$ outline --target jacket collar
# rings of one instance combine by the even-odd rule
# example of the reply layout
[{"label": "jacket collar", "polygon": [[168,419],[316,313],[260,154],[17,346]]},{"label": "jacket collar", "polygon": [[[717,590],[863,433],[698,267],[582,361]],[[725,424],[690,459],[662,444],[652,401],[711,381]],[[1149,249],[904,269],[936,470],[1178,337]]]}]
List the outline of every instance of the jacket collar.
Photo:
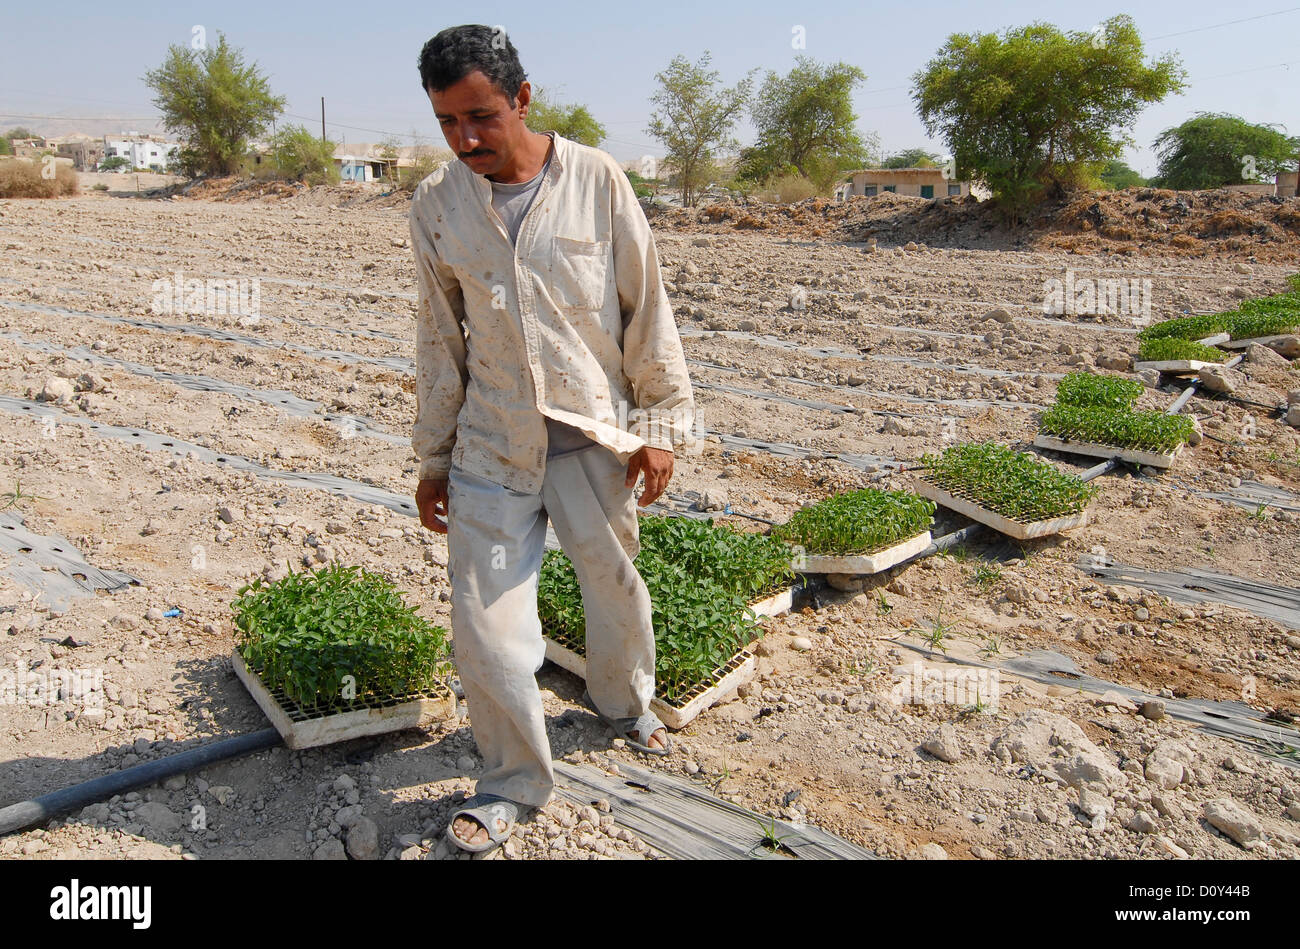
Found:
[{"label": "jacket collar", "polygon": [[[548,173],[543,183],[556,181],[559,174],[566,165],[572,144],[571,142],[555,132],[547,132],[553,138],[554,148]],[[491,182],[486,176],[472,171],[464,162],[457,158],[453,160],[460,166],[462,173],[468,175],[472,180],[474,189],[485,196],[490,204],[491,199]]]}]

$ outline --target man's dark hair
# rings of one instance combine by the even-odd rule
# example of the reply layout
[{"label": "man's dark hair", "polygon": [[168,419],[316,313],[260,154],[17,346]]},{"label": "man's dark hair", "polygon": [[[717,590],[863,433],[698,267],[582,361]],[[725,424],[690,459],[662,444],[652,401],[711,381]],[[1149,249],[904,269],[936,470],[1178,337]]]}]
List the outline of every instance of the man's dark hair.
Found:
[{"label": "man's dark hair", "polygon": [[423,89],[439,92],[458,82],[475,70],[482,71],[513,103],[526,76],[516,50],[503,28],[480,25],[463,25],[442,30],[424,45],[419,56],[419,70]]}]

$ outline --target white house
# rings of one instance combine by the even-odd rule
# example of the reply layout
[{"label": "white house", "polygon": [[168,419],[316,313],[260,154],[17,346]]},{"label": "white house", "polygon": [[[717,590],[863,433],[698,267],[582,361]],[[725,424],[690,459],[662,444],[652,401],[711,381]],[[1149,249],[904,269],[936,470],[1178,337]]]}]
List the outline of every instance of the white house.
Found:
[{"label": "white house", "polygon": [[123,139],[111,139],[105,135],[103,158],[120,157],[126,159],[129,164],[123,168],[128,171],[134,168],[148,168],[160,171],[165,169],[171,156],[180,148],[179,143],[167,142],[157,138],[134,135]]}]

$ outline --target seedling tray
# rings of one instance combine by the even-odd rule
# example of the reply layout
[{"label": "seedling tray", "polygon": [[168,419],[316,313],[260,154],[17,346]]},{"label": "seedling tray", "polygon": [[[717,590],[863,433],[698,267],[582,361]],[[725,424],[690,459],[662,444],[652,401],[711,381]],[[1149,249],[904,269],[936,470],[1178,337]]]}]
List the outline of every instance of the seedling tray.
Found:
[{"label": "seedling tray", "polygon": [[917,478],[914,482],[916,492],[940,505],[986,525],[1008,536],[1022,540],[1051,535],[1086,525],[1090,520],[1090,510],[1086,508],[1078,513],[1031,522],[1022,522],[1011,519],[982,506],[976,500],[959,497],[923,478]]},{"label": "seedling tray", "polygon": [[804,574],[832,574],[867,575],[879,573],[912,557],[930,545],[932,538],[929,530],[891,546],[867,554],[841,555],[806,554],[795,569]]},{"label": "seedling tray", "polygon": [[[756,670],[756,661],[750,650],[751,644],[739,651],[725,664],[714,671],[709,680],[696,686],[678,704],[672,704],[656,695],[652,700],[651,706],[668,728],[679,730],[729,692],[750,679]],[[564,637],[544,630],[545,654],[546,658],[567,671],[586,680],[586,660],[580,646]],[[750,605],[750,609],[758,616],[774,617],[790,611],[793,599],[802,584],[794,584]]]},{"label": "seedling tray", "polygon": [[1222,348],[1234,350],[1248,349],[1252,344],[1258,344],[1270,347],[1274,344],[1288,338],[1298,335],[1297,333],[1289,333],[1269,336],[1232,340],[1217,344]]},{"label": "seedling tray", "polygon": [[343,711],[304,709],[279,689],[270,690],[258,674],[247,667],[237,649],[232,654],[232,663],[237,676],[291,749],[303,749],[365,736],[423,726],[452,716],[456,707],[456,697],[446,685],[439,683],[429,690],[381,697],[355,703],[353,708]]},{"label": "seedling tray", "polygon": [[1182,451],[1184,446],[1180,445],[1171,452],[1162,453],[1074,440],[1068,440],[1040,433],[1034,440],[1035,447],[1068,453],[1109,459],[1118,458],[1130,462],[1160,468],[1169,468]]},{"label": "seedling tray", "polygon": [[1173,374],[1194,373],[1205,367],[1221,365],[1221,363],[1197,360],[1163,360],[1159,361],[1140,361],[1135,364],[1135,369],[1139,371],[1146,369],[1154,369],[1160,372]]},{"label": "seedling tray", "polygon": [[[649,705],[669,729],[676,730],[682,729],[701,713],[714,705],[725,695],[753,677],[757,667],[756,660],[748,645],[735,654],[727,663],[715,670],[708,681],[697,686],[685,695],[678,704],[671,704],[656,695]],[[586,680],[586,658],[573,648],[553,639],[549,633],[544,636],[546,658],[567,671]]]}]

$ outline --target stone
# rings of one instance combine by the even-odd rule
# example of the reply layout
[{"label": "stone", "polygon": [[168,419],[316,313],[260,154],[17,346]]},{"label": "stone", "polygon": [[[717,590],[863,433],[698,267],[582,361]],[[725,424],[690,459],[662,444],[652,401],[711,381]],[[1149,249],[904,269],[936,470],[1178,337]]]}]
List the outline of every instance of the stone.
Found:
[{"label": "stone", "polygon": [[1144,701],[1140,709],[1140,714],[1145,718],[1152,721],[1159,721],[1165,718],[1166,714],[1166,704],[1164,700],[1158,699]]},{"label": "stone", "polygon": [[1195,447],[1201,444],[1204,438],[1204,432],[1200,419],[1194,416],[1188,416],[1192,419],[1193,432],[1188,438],[1188,446]]},{"label": "stone", "polygon": [[1161,381],[1161,374],[1157,369],[1151,368],[1143,368],[1136,373],[1138,380],[1142,382],[1145,387],[1153,389],[1159,388]]},{"label": "stone", "polygon": [[132,814],[134,820],[142,823],[155,832],[169,834],[177,832],[182,824],[182,818],[160,802],[145,802],[136,807]]},{"label": "stone", "polygon": [[1001,324],[1007,324],[1013,322],[1014,316],[1004,308],[996,308],[985,313],[981,321],[992,320]]},{"label": "stone", "polygon": [[345,793],[356,788],[356,781],[346,774],[342,774],[337,777],[333,783],[333,789],[341,793]]},{"label": "stone", "polygon": [[1098,355],[1096,363],[1099,368],[1115,371],[1127,372],[1132,370],[1134,362],[1131,354],[1115,351],[1107,351]]},{"label": "stone", "polygon": [[347,852],[343,843],[336,838],[330,837],[313,852],[313,860],[347,860]]},{"label": "stone", "polygon": [[1147,781],[1167,790],[1173,789],[1190,779],[1190,764],[1193,759],[1192,752],[1184,746],[1174,741],[1165,741],[1158,744],[1148,756],[1144,764],[1144,775]]},{"label": "stone", "polygon": [[949,856],[944,848],[936,842],[930,842],[921,846],[918,851],[921,858],[927,860],[948,860]]},{"label": "stone", "polygon": [[1005,753],[1012,761],[1030,764],[1068,786],[1107,792],[1123,786],[1124,778],[1108,753],[1097,747],[1074,722],[1063,716],[1040,709],[1030,709],[1014,722],[993,742],[992,751]]},{"label": "stone", "polygon": [[1124,825],[1132,832],[1143,834],[1150,834],[1155,833],[1158,829],[1158,825],[1153,817],[1144,811],[1140,810]]},{"label": "stone", "polygon": [[1108,690],[1100,696],[1093,699],[1094,704],[1101,707],[1113,707],[1125,712],[1132,713],[1138,711],[1138,706],[1126,697],[1114,690]]},{"label": "stone", "polygon": [[1245,375],[1234,369],[1227,369],[1221,366],[1205,366],[1198,371],[1197,376],[1203,386],[1209,391],[1227,394],[1231,394],[1247,382]]},{"label": "stone", "polygon": [[1294,359],[1300,356],[1300,336],[1292,334],[1287,334],[1270,338],[1265,345],[1279,355],[1287,359]]},{"label": "stone", "polygon": [[230,524],[242,520],[243,516],[242,510],[227,505],[223,505],[218,508],[217,513],[220,520],[225,523]]},{"label": "stone", "polygon": [[797,651],[807,651],[811,650],[813,645],[811,639],[801,636],[796,636],[791,639],[791,647]]},{"label": "stone", "polygon": [[74,386],[70,380],[59,377],[47,378],[37,398],[38,401],[53,402],[57,404],[68,404],[74,399]]},{"label": "stone", "polygon": [[1203,809],[1203,815],[1207,822],[1219,830],[1245,849],[1252,850],[1264,843],[1264,833],[1262,824],[1253,813],[1232,799],[1224,798],[1207,802]]},{"label": "stone", "polygon": [[940,725],[939,729],[923,742],[922,749],[942,761],[949,763],[954,763],[960,760],[963,754],[959,739],[955,728],[949,723],[944,722]]},{"label": "stone", "polygon": [[361,816],[356,818],[346,835],[346,851],[353,859],[362,860],[379,860],[379,830],[374,821],[367,817]]},{"label": "stone", "polygon": [[1265,345],[1254,343],[1247,348],[1246,357],[1247,362],[1264,366],[1288,366],[1288,360],[1275,350]]}]

